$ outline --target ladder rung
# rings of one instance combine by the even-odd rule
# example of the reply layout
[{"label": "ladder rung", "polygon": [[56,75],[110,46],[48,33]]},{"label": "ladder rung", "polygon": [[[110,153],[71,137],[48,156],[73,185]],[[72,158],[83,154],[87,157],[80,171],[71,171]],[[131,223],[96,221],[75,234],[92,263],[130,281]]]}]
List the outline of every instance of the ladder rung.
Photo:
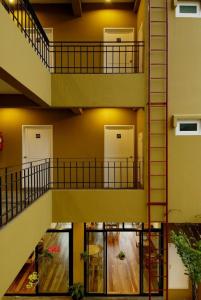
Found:
[{"label": "ladder rung", "polygon": [[154,80],[164,80],[168,78],[164,77],[152,77],[149,79]]},{"label": "ladder rung", "polygon": [[158,149],[164,149],[168,147],[162,146],[164,147],[160,146],[152,146],[149,148]]},{"label": "ladder rung", "polygon": [[150,51],[157,52],[167,52],[167,49],[150,49]]},{"label": "ladder rung", "polygon": [[149,121],[153,122],[151,121],[156,122],[166,122],[166,120],[164,119],[152,119]]},{"label": "ladder rung", "polygon": [[162,106],[160,107],[165,106],[167,105],[167,102],[150,102],[147,104],[149,104],[153,106]]},{"label": "ladder rung", "polygon": [[166,9],[166,7],[162,6],[151,6],[150,9]]},{"label": "ladder rung", "polygon": [[166,21],[162,20],[152,20],[149,22],[154,23],[166,23]]},{"label": "ladder rung", "polygon": [[160,135],[158,136],[162,135],[166,135],[166,133],[150,133],[150,135]]},{"label": "ladder rung", "polygon": [[158,37],[163,38],[167,36],[165,35],[155,34],[151,34],[151,37]]},{"label": "ladder rung", "polygon": [[165,202],[148,202],[147,205],[150,206],[152,205],[157,206],[165,206],[168,204]]},{"label": "ladder rung", "polygon": [[150,91],[151,94],[165,94],[167,92],[165,91]]},{"label": "ladder rung", "polygon": [[166,176],[166,174],[150,174],[151,177],[162,177]]},{"label": "ladder rung", "polygon": [[150,163],[166,163],[168,161],[150,161]]}]

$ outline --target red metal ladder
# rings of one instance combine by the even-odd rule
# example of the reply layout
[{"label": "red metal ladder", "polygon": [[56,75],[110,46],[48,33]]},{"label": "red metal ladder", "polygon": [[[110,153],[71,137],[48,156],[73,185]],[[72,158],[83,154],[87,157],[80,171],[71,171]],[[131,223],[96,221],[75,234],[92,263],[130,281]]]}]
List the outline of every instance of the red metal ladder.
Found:
[{"label": "red metal ladder", "polygon": [[[148,211],[148,239],[149,243],[148,256],[148,260],[149,288],[148,292],[150,300],[153,294],[159,292],[168,300],[168,0],[148,0],[149,37],[148,49],[149,53],[148,69],[149,71],[148,78],[148,103],[147,107],[148,113],[148,199],[147,203]],[[156,234],[152,230],[152,223],[162,220],[164,227],[164,240],[162,254],[155,257],[156,261],[163,264],[163,287],[153,288],[153,280],[161,281],[160,274],[154,274],[153,270],[155,263],[153,262],[152,241]],[[156,253],[159,253],[160,249],[155,249]]]}]

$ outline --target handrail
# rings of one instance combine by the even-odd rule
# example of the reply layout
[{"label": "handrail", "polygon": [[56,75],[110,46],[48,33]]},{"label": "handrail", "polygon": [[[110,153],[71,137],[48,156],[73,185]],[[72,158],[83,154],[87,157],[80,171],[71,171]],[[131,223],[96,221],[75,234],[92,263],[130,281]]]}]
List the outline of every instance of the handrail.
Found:
[{"label": "handrail", "polygon": [[6,224],[50,189],[143,189],[143,161],[130,158],[87,158],[83,159],[79,158],[75,159],[63,158],[46,158],[15,166],[3,169],[1,167],[0,182],[0,227]]},{"label": "handrail", "polygon": [[16,0],[10,4],[9,0],[0,0],[0,2],[5,9],[12,18],[26,38],[31,44],[35,51],[42,61],[47,68],[49,68],[49,40],[34,11],[31,4],[28,0]]},{"label": "handrail", "polygon": [[7,0],[0,0],[0,2],[11,16],[13,20],[24,34],[25,38],[29,41],[41,60],[51,73],[62,74],[103,74],[112,73],[116,74],[139,73],[143,72],[144,41],[49,41],[49,40],[35,13],[29,0],[16,0],[12,3]]}]

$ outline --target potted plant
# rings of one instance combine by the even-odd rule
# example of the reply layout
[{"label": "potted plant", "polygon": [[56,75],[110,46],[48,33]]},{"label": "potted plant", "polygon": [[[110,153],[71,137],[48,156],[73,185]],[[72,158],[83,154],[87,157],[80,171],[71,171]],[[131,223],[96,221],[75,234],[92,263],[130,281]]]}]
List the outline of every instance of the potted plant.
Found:
[{"label": "potted plant", "polygon": [[76,283],[72,285],[72,287],[71,285],[69,289],[70,295],[71,295],[73,300],[81,300],[84,296],[84,288],[82,284],[80,283]]},{"label": "potted plant", "polygon": [[175,233],[173,230],[171,233],[171,239],[174,244],[175,244],[177,251],[185,267],[185,274],[188,275],[191,280],[192,284],[192,298],[193,300],[197,300],[198,298],[198,286],[201,281],[201,240],[197,241],[192,238],[190,240],[184,232]]},{"label": "potted plant", "polygon": [[125,253],[123,252],[125,251],[120,251],[118,255],[117,254],[117,258],[121,259],[119,260],[124,260],[126,257]]},{"label": "potted plant", "polygon": [[80,258],[84,260],[84,262],[87,262],[88,260],[89,255],[87,251],[85,251],[80,254]]}]

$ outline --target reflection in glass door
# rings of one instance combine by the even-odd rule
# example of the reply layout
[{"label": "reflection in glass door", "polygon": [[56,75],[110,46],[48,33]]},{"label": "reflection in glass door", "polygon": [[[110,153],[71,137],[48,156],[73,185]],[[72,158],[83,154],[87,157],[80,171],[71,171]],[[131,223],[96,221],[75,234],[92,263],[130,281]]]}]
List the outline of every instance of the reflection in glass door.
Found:
[{"label": "reflection in glass door", "polygon": [[[148,232],[147,225],[142,223],[117,223],[113,222],[105,223],[94,223],[86,223],[85,234],[85,249],[88,253],[87,260],[85,264],[85,286],[87,294],[117,295],[144,295],[148,293],[149,271],[149,255]],[[152,225],[151,236],[151,261],[152,265],[151,270],[152,277],[151,282],[152,293],[159,295],[163,285],[162,251],[163,247],[162,232],[161,224],[157,223]],[[124,259],[120,259],[119,255],[121,252],[125,255]]]},{"label": "reflection in glass door", "polygon": [[37,254],[39,280],[38,289],[38,293],[67,293],[69,289],[69,232],[47,232],[39,244]]},{"label": "reflection in glass door", "polygon": [[[162,276],[160,276],[161,270],[161,258],[160,260],[161,254],[160,244],[161,242],[161,233],[156,231],[151,233],[151,285],[152,293],[159,293],[160,288],[161,284],[161,280]],[[142,241],[143,239],[143,291],[144,293],[148,293],[149,287],[149,283],[148,285],[149,279],[149,246],[148,233],[144,231]]]},{"label": "reflection in glass door", "polygon": [[[139,235],[136,234],[136,232],[111,231],[107,233],[107,294],[139,294]],[[121,253],[126,255],[124,259],[121,258]]]},{"label": "reflection in glass door", "polygon": [[103,252],[104,246],[104,232],[89,232],[87,236],[87,245],[86,250],[88,255],[87,264],[87,289],[88,293],[103,293],[105,289],[104,284],[104,250]]}]

